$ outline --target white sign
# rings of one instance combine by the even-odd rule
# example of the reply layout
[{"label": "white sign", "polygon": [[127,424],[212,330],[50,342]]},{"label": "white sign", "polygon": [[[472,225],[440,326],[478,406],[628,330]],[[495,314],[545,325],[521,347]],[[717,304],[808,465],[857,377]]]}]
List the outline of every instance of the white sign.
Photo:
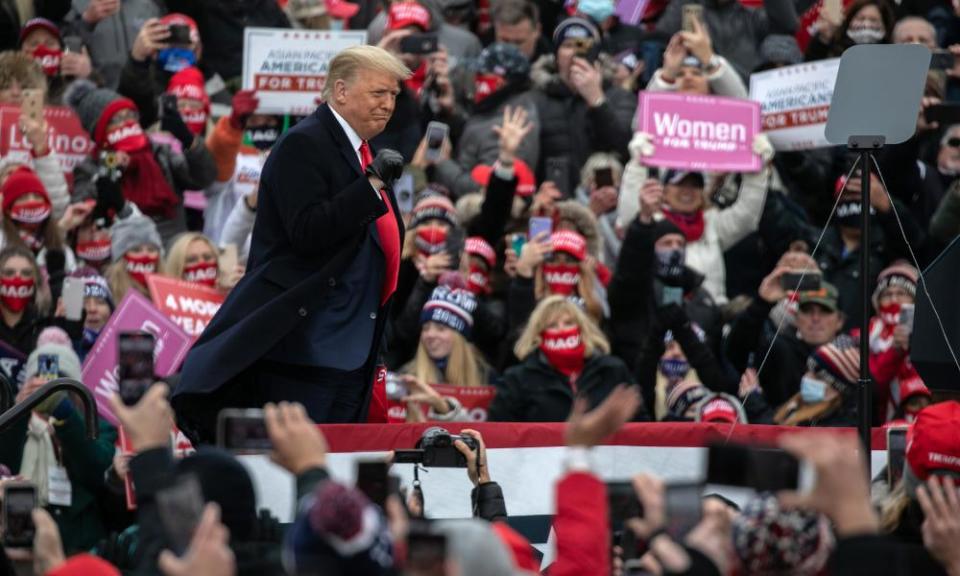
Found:
[{"label": "white sign", "polygon": [[750,98],[761,103],[761,120],[763,129],[777,150],[802,150],[830,146],[824,133],[840,62],[839,58],[812,62],[780,68],[750,75]]},{"label": "white sign", "polygon": [[255,90],[260,103],[259,113],[306,115],[315,109],[326,79],[329,62],[336,54],[346,48],[366,43],[366,31],[323,31],[263,28],[246,28],[244,32],[243,77],[243,88]]}]

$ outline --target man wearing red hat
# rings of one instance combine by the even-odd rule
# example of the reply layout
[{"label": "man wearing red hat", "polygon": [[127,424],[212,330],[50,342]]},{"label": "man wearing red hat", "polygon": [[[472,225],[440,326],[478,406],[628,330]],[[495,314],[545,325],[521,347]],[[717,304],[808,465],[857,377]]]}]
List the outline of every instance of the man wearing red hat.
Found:
[{"label": "man wearing red hat", "polygon": [[[59,79],[64,77],[77,78],[89,77],[92,71],[91,61],[85,50],[81,52],[64,51],[63,40],[59,27],[51,21],[44,18],[35,18],[30,20],[25,24],[20,33],[20,50],[32,56],[38,63],[48,77]],[[51,85],[51,92],[58,93],[63,89]]]}]

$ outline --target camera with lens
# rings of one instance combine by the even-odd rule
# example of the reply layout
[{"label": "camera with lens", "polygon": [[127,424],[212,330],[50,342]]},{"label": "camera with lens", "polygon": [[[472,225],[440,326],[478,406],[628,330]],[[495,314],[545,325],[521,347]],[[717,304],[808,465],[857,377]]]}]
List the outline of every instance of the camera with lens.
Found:
[{"label": "camera with lens", "polygon": [[455,435],[440,427],[433,427],[426,429],[413,450],[399,450],[395,451],[394,463],[420,464],[425,467],[465,468],[467,464],[466,458],[454,445],[455,441],[460,440],[472,451],[478,451],[478,445],[475,439],[469,436]]}]

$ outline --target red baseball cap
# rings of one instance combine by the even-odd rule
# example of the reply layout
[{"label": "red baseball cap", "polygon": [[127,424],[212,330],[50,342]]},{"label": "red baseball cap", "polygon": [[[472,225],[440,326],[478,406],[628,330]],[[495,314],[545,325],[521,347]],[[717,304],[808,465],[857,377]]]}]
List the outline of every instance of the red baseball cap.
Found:
[{"label": "red baseball cap", "polygon": [[[518,196],[527,197],[533,195],[536,190],[536,179],[533,172],[527,164],[521,160],[517,159],[514,162],[514,173],[517,180],[517,187],[515,192]],[[485,165],[481,164],[474,167],[471,172],[471,176],[474,181],[485,188],[488,186],[491,175],[494,169],[492,165]]]},{"label": "red baseball cap", "polygon": [[359,4],[355,4],[341,0],[325,0],[326,9],[329,16],[336,19],[349,19],[356,15],[360,8]]},{"label": "red baseball cap", "polygon": [[493,268],[496,264],[497,256],[492,246],[482,237],[476,236],[465,239],[465,253],[475,255],[484,259],[487,263],[489,268]]},{"label": "red baseball cap", "polygon": [[387,20],[387,30],[396,30],[412,26],[418,26],[422,31],[426,31],[430,29],[431,18],[429,10],[417,2],[407,1],[392,4],[389,10]]},{"label": "red baseball cap", "polygon": [[560,252],[564,252],[575,258],[579,261],[583,261],[586,256],[586,240],[582,235],[576,232],[568,230],[560,230],[552,234],[551,241],[554,251]]},{"label": "red baseball cap", "polygon": [[186,25],[190,31],[190,37],[192,42],[198,42],[200,37],[198,27],[194,19],[182,13],[171,13],[160,19],[161,23],[167,26],[178,25]]},{"label": "red baseball cap", "polygon": [[920,395],[932,398],[932,393],[919,376],[913,376],[899,381],[899,391],[900,405],[912,397]]},{"label": "red baseball cap", "polygon": [[913,425],[908,431],[906,457],[912,475],[919,481],[925,481],[934,473],[944,472],[951,475],[960,476],[960,403],[953,400],[932,405],[919,412]]},{"label": "red baseball cap", "polygon": [[709,396],[701,401],[697,414],[698,421],[703,422],[726,423],[735,423],[746,420],[741,420],[740,408],[739,403],[735,403],[725,395],[717,394]]}]

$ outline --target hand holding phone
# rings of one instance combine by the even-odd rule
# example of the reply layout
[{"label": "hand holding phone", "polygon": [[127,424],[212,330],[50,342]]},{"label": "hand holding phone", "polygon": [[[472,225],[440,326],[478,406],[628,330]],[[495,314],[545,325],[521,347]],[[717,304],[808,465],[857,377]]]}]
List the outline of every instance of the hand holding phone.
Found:
[{"label": "hand holding phone", "polygon": [[799,487],[800,467],[798,459],[781,449],[765,448],[728,443],[711,445],[708,449],[706,483],[747,488],[751,488],[759,492],[766,491],[777,492],[783,490],[795,490]]},{"label": "hand holding phone", "polygon": [[35,484],[27,482],[7,482],[3,487],[2,521],[3,525],[3,546],[9,548],[32,548],[35,533],[35,528],[32,515],[33,509],[37,507],[37,497]]},{"label": "hand holding phone", "polygon": [[436,162],[440,160],[441,153],[443,145],[449,133],[449,126],[444,123],[433,121],[428,124],[425,137],[426,139],[426,146],[425,159],[429,162]]},{"label": "hand holding phone", "polygon": [[155,340],[152,334],[140,331],[121,332],[118,337],[118,353],[119,395],[124,404],[128,406],[136,405],[156,379],[154,371],[154,356]]},{"label": "hand holding phone", "polygon": [[266,430],[263,409],[244,409],[228,408],[220,411],[217,420],[217,446],[226,450],[243,454],[269,453],[273,445]]},{"label": "hand holding phone", "polygon": [[549,241],[552,234],[552,230],[553,222],[552,218],[546,217],[530,217],[528,224],[528,237],[531,241],[542,242]]},{"label": "hand holding phone", "polygon": [[695,22],[702,22],[703,10],[703,6],[698,4],[685,4],[682,9],[682,30],[685,32],[696,32],[696,26]]},{"label": "hand holding phone", "polygon": [[44,94],[43,90],[37,89],[24,89],[22,92],[22,98],[20,110],[22,116],[36,122],[43,120],[43,106]]}]

